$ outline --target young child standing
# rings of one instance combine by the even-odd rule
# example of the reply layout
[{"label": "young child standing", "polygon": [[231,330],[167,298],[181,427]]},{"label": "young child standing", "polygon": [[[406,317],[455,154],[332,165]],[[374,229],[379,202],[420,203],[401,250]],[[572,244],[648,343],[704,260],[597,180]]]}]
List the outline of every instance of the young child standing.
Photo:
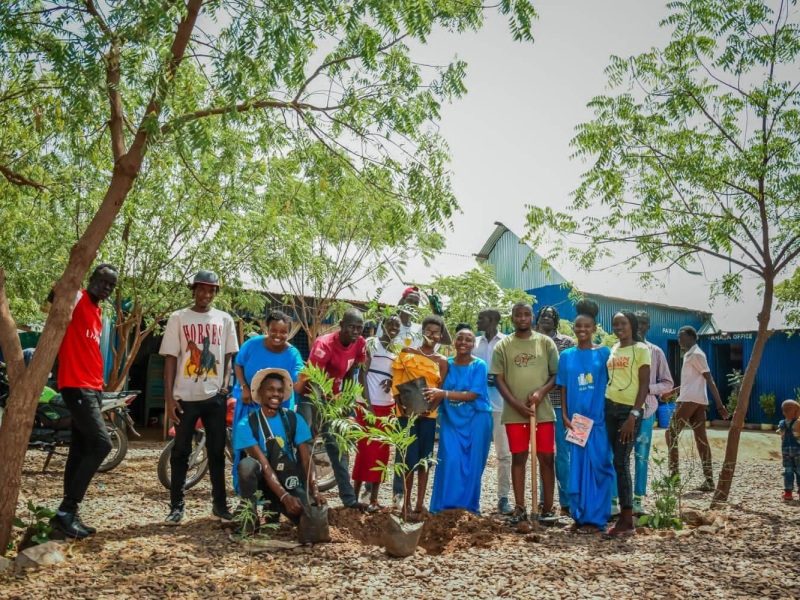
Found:
[{"label": "young child standing", "polygon": [[800,497],[800,403],[793,400],[787,400],[782,403],[781,407],[784,419],[780,421],[778,431],[782,439],[781,449],[784,472],[784,490],[783,501],[792,501],[794,484],[798,485],[798,493]]}]

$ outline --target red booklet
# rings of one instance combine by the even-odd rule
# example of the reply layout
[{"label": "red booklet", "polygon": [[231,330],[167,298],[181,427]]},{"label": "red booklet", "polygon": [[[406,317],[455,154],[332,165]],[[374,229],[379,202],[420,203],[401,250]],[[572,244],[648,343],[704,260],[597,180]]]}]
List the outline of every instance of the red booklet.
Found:
[{"label": "red booklet", "polygon": [[566,436],[566,440],[585,448],[585,446],[593,426],[593,420],[577,413],[571,418],[572,429],[567,431]]}]

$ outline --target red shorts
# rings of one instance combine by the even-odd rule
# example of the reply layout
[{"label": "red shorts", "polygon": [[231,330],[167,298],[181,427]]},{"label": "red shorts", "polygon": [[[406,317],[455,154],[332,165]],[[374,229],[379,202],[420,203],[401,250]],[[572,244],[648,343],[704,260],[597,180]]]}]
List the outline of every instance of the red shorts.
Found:
[{"label": "red shorts", "polygon": [[[530,448],[530,423],[510,423],[505,425],[510,451],[512,454],[528,452]],[[555,454],[555,427],[553,422],[536,423],[536,440],[537,454]]]}]

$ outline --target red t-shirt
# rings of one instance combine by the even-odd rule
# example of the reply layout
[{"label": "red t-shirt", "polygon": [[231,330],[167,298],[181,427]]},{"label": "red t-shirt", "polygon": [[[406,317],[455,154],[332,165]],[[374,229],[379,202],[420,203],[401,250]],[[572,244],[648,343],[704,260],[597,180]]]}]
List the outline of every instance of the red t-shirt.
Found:
[{"label": "red t-shirt", "polygon": [[102,329],[101,312],[99,305],[93,303],[85,290],[81,290],[59,350],[58,388],[83,388],[102,391],[104,382],[103,360],[101,356],[99,343]]},{"label": "red t-shirt", "polygon": [[334,379],[333,392],[339,394],[344,378],[354,365],[364,364],[366,360],[366,341],[362,336],[346,347],[341,344],[338,331],[318,337],[312,346],[309,357],[309,363],[323,369],[330,377]]}]

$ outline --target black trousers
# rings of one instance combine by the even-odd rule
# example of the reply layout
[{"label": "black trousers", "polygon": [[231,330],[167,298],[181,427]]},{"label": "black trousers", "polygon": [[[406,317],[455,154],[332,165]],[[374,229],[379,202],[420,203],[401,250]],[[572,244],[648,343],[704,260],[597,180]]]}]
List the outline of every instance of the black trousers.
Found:
[{"label": "black trousers", "polygon": [[183,412],[180,416],[180,422],[176,427],[174,443],[170,459],[171,473],[171,507],[176,508],[184,505],[185,483],[189,458],[191,454],[196,422],[200,419],[206,435],[206,449],[208,460],[214,507],[226,508],[225,465],[226,421],[226,396],[219,394],[209,399],[201,401],[177,401]]},{"label": "black trousers", "polygon": [[[240,496],[244,501],[249,503],[252,511],[256,512],[256,493],[261,491],[261,497],[265,500],[264,509],[268,514],[266,521],[276,523],[279,519],[279,515],[283,514],[297,525],[301,517],[289,515],[280,499],[269,489],[264,478],[261,465],[253,458],[248,456],[241,459],[238,465],[239,484]],[[302,484],[288,491],[305,505],[308,505],[304,487]]]},{"label": "black trousers", "polygon": [[605,416],[607,432],[613,456],[613,464],[616,474],[619,500],[621,509],[631,509],[633,505],[633,488],[630,465],[632,451],[641,426],[641,420],[637,418],[631,440],[623,444],[620,440],[620,429],[628,418],[633,406],[619,404],[606,398],[605,405]]},{"label": "black trousers", "polygon": [[102,398],[100,391],[82,388],[62,388],[60,392],[65,403],[71,414],[71,440],[64,473],[64,496],[59,510],[66,512],[76,512],[97,470],[112,449],[110,438],[101,412]]}]

